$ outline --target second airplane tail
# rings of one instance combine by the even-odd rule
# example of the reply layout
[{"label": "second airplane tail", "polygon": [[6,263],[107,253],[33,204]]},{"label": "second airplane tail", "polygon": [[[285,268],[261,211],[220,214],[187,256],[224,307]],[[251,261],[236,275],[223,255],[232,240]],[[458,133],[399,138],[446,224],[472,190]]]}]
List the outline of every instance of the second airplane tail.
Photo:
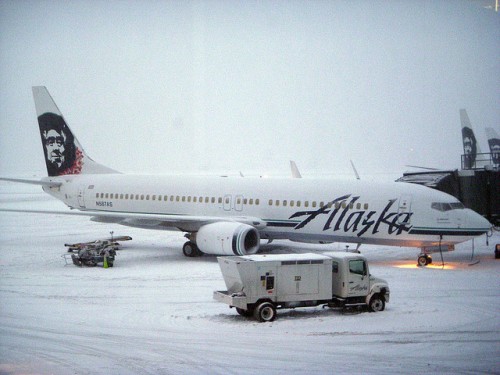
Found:
[{"label": "second airplane tail", "polygon": [[46,165],[48,176],[56,176],[76,174],[95,174],[118,173],[118,172],[100,164],[91,159],[85,152],[67,124],[57,106],[45,86],[37,86],[33,88],[33,93]]}]

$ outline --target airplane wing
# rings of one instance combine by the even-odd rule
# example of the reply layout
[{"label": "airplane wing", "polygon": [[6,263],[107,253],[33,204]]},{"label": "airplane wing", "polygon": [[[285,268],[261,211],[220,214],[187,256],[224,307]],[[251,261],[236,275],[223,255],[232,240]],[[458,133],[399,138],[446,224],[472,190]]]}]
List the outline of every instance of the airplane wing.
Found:
[{"label": "airplane wing", "polygon": [[92,210],[76,211],[46,210],[27,210],[0,208],[1,212],[16,212],[46,214],[61,215],[84,216],[90,217],[92,221],[103,223],[112,223],[136,227],[141,227],[153,229],[159,229],[176,228],[182,231],[191,232],[197,231],[201,227],[207,224],[218,222],[236,222],[249,225],[257,229],[262,229],[268,224],[260,218],[245,216],[234,216],[228,217],[163,214],[132,213],[126,212],[105,212]]}]

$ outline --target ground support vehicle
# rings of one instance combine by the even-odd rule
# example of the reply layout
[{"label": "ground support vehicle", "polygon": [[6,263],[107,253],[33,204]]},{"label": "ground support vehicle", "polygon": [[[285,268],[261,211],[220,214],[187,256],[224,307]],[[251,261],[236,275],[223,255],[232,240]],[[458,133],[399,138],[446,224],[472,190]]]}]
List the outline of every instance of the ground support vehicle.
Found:
[{"label": "ground support vehicle", "polygon": [[323,304],[332,307],[366,306],[371,311],[382,311],[389,300],[390,292],[387,282],[370,275],[366,258],[360,254],[333,252],[322,253],[234,256],[217,257],[228,290],[214,292],[214,299],[235,308],[240,315],[251,316],[262,322],[275,320],[277,309],[315,306]]},{"label": "ground support vehicle", "polygon": [[74,244],[65,244],[68,248],[68,253],[64,254],[63,257],[68,265],[69,258],[74,265],[81,267],[90,267],[101,266],[105,268],[113,267],[116,254],[119,244],[113,241],[103,240],[98,240],[93,242]]}]

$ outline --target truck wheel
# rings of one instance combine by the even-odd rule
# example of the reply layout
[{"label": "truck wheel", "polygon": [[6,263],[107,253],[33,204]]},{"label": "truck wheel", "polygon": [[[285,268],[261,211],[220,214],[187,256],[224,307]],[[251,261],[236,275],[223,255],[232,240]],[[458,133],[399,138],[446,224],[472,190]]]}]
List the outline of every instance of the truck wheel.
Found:
[{"label": "truck wheel", "polygon": [[252,316],[253,312],[252,310],[245,310],[240,308],[236,308],[237,313],[242,316],[247,317],[248,317]]},{"label": "truck wheel", "polygon": [[254,318],[260,322],[269,322],[273,321],[276,317],[276,309],[272,303],[268,302],[263,302],[256,307],[254,311]]},{"label": "truck wheel", "polygon": [[379,294],[374,294],[370,300],[368,307],[370,312],[379,312],[384,310],[385,308],[385,301],[383,297]]}]

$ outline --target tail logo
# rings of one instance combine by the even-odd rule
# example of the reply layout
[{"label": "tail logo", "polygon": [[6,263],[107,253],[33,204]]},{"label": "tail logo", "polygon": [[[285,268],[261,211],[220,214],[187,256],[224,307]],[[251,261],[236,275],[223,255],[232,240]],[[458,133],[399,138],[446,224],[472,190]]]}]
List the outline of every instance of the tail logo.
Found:
[{"label": "tail logo", "polygon": [[47,112],[38,117],[38,119],[47,168],[49,176],[57,176],[71,174],[80,174],[82,169],[83,153],[76,145],[73,135],[66,124],[62,116]]}]

